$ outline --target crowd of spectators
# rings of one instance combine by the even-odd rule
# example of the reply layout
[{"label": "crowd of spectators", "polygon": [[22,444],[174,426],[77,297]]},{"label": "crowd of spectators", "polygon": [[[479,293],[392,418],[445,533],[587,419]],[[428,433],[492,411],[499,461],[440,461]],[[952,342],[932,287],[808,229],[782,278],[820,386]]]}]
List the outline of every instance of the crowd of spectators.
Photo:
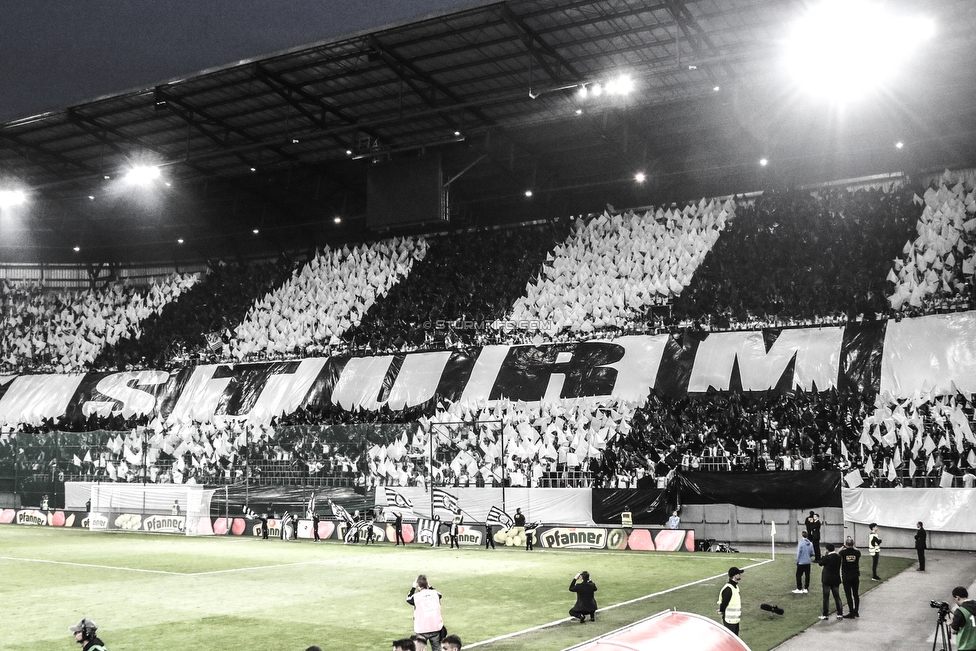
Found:
[{"label": "crowd of spectators", "polygon": [[517,299],[524,294],[527,283],[539,274],[547,255],[568,235],[569,221],[563,220],[516,228],[457,232],[429,238],[430,247],[425,258],[416,264],[410,274],[390,290],[384,300],[375,302],[367,311],[361,322],[346,332],[347,346],[354,350],[395,351],[428,347],[446,348],[497,343],[506,340],[512,331],[497,322],[509,313]]},{"label": "crowd of spectators", "polygon": [[286,282],[253,304],[242,323],[235,328],[229,352],[238,361],[286,355],[321,355],[330,352],[332,346],[339,346],[347,330],[359,324],[369,308],[410,272],[412,266],[426,255],[428,246],[425,237],[383,240],[350,248],[326,249],[318,253]]},{"label": "crowd of spectators", "polygon": [[0,372],[43,372],[66,373],[83,371],[91,367],[103,349],[125,338],[140,338],[145,321],[193,287],[199,280],[199,275],[182,275],[174,274],[165,281],[145,287],[136,287],[123,282],[110,282],[101,287],[79,292],[53,292],[38,284],[12,284],[4,280],[0,286]]},{"label": "crowd of spectators", "polygon": [[195,361],[211,361],[227,358],[227,351],[223,350],[230,340],[231,330],[239,324],[255,301],[283,283],[294,269],[295,263],[285,258],[267,262],[219,262],[209,268],[202,281],[158,312],[143,321],[139,335],[127,337],[105,347],[95,360],[93,367],[101,370],[140,368],[165,369]]},{"label": "crowd of spectators", "polygon": [[939,186],[928,188],[921,197],[915,194],[914,203],[923,207],[917,223],[917,237],[904,245],[902,258],[896,258],[887,278],[893,285],[895,291],[888,297],[893,310],[913,316],[949,309],[968,309],[976,298],[973,276],[976,271],[976,196],[973,191],[972,180],[953,182],[952,174],[946,172]]},{"label": "crowd of spectators", "polygon": [[567,334],[577,337],[630,326],[646,310],[680,294],[691,282],[698,267],[719,238],[720,233],[735,216],[735,204],[730,200],[723,202],[703,200],[696,204],[653,211],[640,215],[632,213],[611,215],[606,213],[588,221],[578,220],[569,238],[555,249],[535,283],[527,286],[523,295],[516,301],[509,320],[533,324],[532,329],[549,336]]},{"label": "crowd of spectators", "polygon": [[[337,408],[315,413],[303,410],[264,424],[220,417],[209,423],[152,421],[146,426],[117,417],[91,417],[83,423],[47,422],[35,427],[0,433],[0,458],[17,462],[21,474],[64,474],[91,479],[188,483],[239,482],[245,475],[257,481],[277,467],[306,478],[342,475],[365,487],[384,485],[501,485],[522,486],[567,485],[550,481],[554,477],[575,477],[569,484],[602,487],[633,487],[651,485],[679,469],[689,471],[763,472],[775,470],[824,470],[857,471],[868,486],[944,485],[944,476],[976,479],[976,437],[971,430],[973,403],[963,395],[914,397],[900,402],[881,394],[871,402],[858,395],[833,390],[782,395],[730,393],[674,397],[653,393],[643,402],[572,400],[532,403],[498,401],[490,404],[428,403],[411,409],[408,414],[379,411],[354,414]],[[83,431],[65,433],[70,426]]]},{"label": "crowd of spectators", "polygon": [[772,326],[840,324],[861,319],[882,318],[892,312],[889,302],[890,286],[886,278],[893,262],[915,230],[919,212],[909,188],[899,188],[886,192],[880,189],[843,190],[839,189],[770,191],[738,207],[735,216],[687,287],[673,302],[673,321],[691,322],[707,329],[754,328]]},{"label": "crowd of spectators", "polygon": [[[381,352],[601,336],[640,331],[663,304],[673,307],[670,324],[716,329],[844,322],[967,307],[973,290],[976,198],[970,185],[947,178],[919,195],[906,188],[769,192],[751,201],[707,201],[645,213],[611,215],[511,229],[389,240],[321,252],[295,271],[290,263],[216,266],[198,286],[196,277],[178,277],[140,292],[120,284],[72,296],[3,285],[3,368],[67,372],[92,367],[170,366],[196,354],[226,361],[359,352]],[[873,486],[955,474],[972,476],[976,462],[969,396],[917,396],[907,401],[827,391],[781,395],[726,393],[676,398],[652,393],[643,404],[562,401],[555,403],[425,404],[406,410],[347,411],[336,406],[295,412],[264,426],[233,421],[206,423],[82,423],[79,430],[118,427],[121,432],[68,460],[9,453],[32,472],[57,467],[115,480],[206,481],[239,479],[245,460],[291,463],[306,473],[352,472],[361,484],[449,483],[537,485],[552,473],[572,471],[594,486],[629,486],[664,477],[678,468],[739,471],[822,469],[859,470]],[[49,422],[34,430],[39,436],[79,425]],[[497,327],[499,319],[530,324],[528,329]],[[434,466],[426,468],[431,436],[434,440]],[[0,434],[0,449],[10,441],[10,430]]]}]

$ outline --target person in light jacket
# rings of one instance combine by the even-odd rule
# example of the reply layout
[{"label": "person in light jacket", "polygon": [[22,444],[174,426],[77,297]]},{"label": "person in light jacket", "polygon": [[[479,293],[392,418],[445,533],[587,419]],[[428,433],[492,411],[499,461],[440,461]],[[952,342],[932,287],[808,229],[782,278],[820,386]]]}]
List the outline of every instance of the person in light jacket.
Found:
[{"label": "person in light jacket", "polygon": [[445,625],[442,618],[440,601],[442,597],[441,593],[431,587],[426,576],[422,574],[417,577],[405,601],[414,607],[414,630],[417,635],[430,642],[432,651],[440,651],[442,631]]}]

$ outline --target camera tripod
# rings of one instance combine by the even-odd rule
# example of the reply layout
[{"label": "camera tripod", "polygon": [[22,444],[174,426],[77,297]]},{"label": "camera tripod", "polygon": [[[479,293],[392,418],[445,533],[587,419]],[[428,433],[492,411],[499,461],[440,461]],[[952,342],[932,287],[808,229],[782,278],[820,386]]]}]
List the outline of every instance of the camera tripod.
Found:
[{"label": "camera tripod", "polygon": [[[948,617],[949,613],[948,609],[940,608],[933,640],[932,651],[951,651],[951,634],[949,628]],[[939,644],[941,638],[941,648]]]}]

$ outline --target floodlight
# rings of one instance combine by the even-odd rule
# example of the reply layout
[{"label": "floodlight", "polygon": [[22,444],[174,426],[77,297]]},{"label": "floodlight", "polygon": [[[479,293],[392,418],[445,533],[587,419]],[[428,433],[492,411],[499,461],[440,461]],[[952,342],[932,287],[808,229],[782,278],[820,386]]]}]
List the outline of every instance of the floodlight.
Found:
[{"label": "floodlight", "polygon": [[580,115],[583,113],[582,109],[576,109],[575,112],[576,115]]},{"label": "floodlight", "polygon": [[184,239],[183,238],[180,238],[176,240],[178,244],[182,244],[184,243]]},{"label": "floodlight", "polygon": [[761,158],[759,161],[760,166],[764,166],[763,167],[767,166],[769,161],[768,160],[767,158]]},{"label": "floodlight", "polygon": [[531,189],[527,189],[526,191],[525,189],[524,195],[527,197],[531,197],[533,196],[533,192]]},{"label": "floodlight", "polygon": [[256,228],[252,230],[252,233],[256,235],[257,234],[259,234],[259,229]]},{"label": "floodlight", "polygon": [[639,172],[637,173],[636,173],[634,178],[637,183],[641,184],[645,182],[646,178],[646,176],[644,172]]},{"label": "floodlight", "polygon": [[341,223],[342,220],[340,216],[335,216],[333,220],[334,222],[334,223],[338,224]]},{"label": "floodlight", "polygon": [[606,83],[606,91],[612,95],[625,95],[631,93],[634,87],[634,81],[627,75],[621,75]]},{"label": "floodlight", "polygon": [[901,141],[897,141],[899,142],[896,142],[895,146],[897,149],[901,149],[904,147],[904,143]]},{"label": "floodlight", "polygon": [[131,185],[145,186],[150,184],[153,180],[157,179],[162,175],[160,170],[157,166],[137,165],[131,168],[124,176],[125,182]]},{"label": "floodlight", "polygon": [[80,252],[80,247],[78,246],[74,246],[73,249],[73,251],[78,252]]},{"label": "floodlight", "polygon": [[578,95],[580,98],[584,98],[588,95],[588,91],[587,86],[584,84],[579,87]]},{"label": "floodlight", "polygon": [[868,0],[827,0],[813,8],[793,26],[785,41],[784,64],[799,85],[809,91],[842,100],[855,97],[884,84],[888,77],[903,69],[902,65],[923,42],[934,35],[935,25],[930,19],[916,15],[898,14]]},{"label": "floodlight", "polygon": [[26,193],[21,190],[0,190],[0,208],[8,208],[24,204],[27,199]]},{"label": "floodlight", "polygon": [[603,91],[603,87],[598,83],[597,84],[593,84],[592,91],[594,96],[599,96],[601,95]]}]

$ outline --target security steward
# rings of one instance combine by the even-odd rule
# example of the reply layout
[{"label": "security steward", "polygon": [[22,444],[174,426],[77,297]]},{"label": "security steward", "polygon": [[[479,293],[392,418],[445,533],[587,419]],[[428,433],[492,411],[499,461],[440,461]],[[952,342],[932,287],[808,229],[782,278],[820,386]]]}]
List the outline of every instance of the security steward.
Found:
[{"label": "security steward", "polygon": [[739,634],[741,615],[741,602],[739,588],[739,584],[743,570],[733,566],[728,571],[728,581],[720,592],[718,603],[719,607],[718,611],[722,616],[724,626],[737,635]]},{"label": "security steward", "polygon": [[69,632],[73,633],[76,642],[82,645],[82,651],[106,651],[104,644],[96,635],[97,627],[96,623],[90,619],[83,618],[75,625],[69,628]]},{"label": "security steward", "polygon": [[952,630],[957,636],[957,651],[976,651],[976,601],[970,600],[968,590],[963,586],[957,586],[952,591],[953,598],[957,605],[950,625]]}]

